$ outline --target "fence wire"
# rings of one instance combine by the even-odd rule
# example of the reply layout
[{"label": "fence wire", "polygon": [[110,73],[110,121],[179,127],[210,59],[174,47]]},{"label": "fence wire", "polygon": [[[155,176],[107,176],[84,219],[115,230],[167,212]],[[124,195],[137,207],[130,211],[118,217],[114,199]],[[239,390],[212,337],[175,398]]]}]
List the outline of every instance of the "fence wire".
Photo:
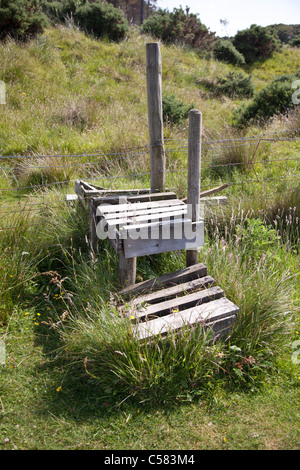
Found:
[{"label": "fence wire", "polygon": [[[149,187],[150,179],[150,145],[105,154],[100,151],[65,155],[61,154],[49,155],[0,155],[0,218],[26,211],[30,212],[42,207],[57,207],[66,202],[65,195],[74,191],[75,180],[81,179],[110,189],[127,187],[132,184],[135,189]],[[239,185],[243,193],[246,186],[258,183],[266,187],[281,183],[298,185],[300,180],[300,128],[295,129],[272,132],[247,137],[220,139],[203,139],[201,143],[202,151],[201,176],[201,190],[211,189],[212,185],[228,183],[228,193]],[[178,184],[182,189],[184,177],[187,181],[188,140],[180,139],[166,139],[164,143],[166,156],[166,178],[169,190],[178,190]],[[52,201],[46,189],[57,190]],[[2,226],[0,221],[0,230],[10,229],[15,227]],[[263,156],[256,155],[263,149]],[[38,197],[38,202],[34,202],[34,197]]]}]

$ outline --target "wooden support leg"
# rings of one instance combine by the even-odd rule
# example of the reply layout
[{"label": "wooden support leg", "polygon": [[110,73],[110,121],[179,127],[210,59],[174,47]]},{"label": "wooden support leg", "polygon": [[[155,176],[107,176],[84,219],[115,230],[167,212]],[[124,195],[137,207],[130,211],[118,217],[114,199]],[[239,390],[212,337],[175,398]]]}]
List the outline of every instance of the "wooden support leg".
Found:
[{"label": "wooden support leg", "polygon": [[125,257],[122,251],[119,254],[119,282],[120,288],[128,287],[129,286],[135,284],[136,278],[136,257],[130,258],[125,258]]},{"label": "wooden support leg", "polygon": [[199,261],[198,256],[198,249],[193,249],[195,250],[186,250],[186,266],[188,267],[193,265],[198,264]]},{"label": "wooden support leg", "polygon": [[96,253],[97,249],[97,245],[98,239],[96,231],[96,207],[93,202],[94,201],[90,201],[89,208],[89,237],[90,247],[93,253]]}]

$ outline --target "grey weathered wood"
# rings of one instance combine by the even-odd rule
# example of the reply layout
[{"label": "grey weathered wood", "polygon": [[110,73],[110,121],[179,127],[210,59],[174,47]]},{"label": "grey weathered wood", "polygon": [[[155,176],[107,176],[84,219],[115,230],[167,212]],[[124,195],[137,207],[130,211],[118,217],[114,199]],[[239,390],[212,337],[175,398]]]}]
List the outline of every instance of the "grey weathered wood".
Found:
[{"label": "grey weathered wood", "polygon": [[107,196],[101,197],[101,204],[120,204],[120,199],[123,203],[127,202],[130,203],[141,202],[139,203],[158,200],[163,200],[174,199],[176,198],[176,194],[172,192],[165,192],[161,193],[153,193],[137,195],[119,195],[118,197],[112,196]]},{"label": "grey weathered wood", "polygon": [[146,303],[149,304],[154,304],[162,302],[170,299],[176,297],[187,294],[200,289],[206,288],[215,284],[215,280],[210,276],[206,276],[200,278],[162,289],[147,294],[141,295],[132,299],[126,304],[126,308],[132,310],[138,306]]},{"label": "grey weathered wood", "polygon": [[[164,207],[169,207],[173,206],[184,205],[184,203],[178,199],[173,199],[169,200],[141,202],[126,203],[117,205],[97,205],[97,214],[105,216],[110,213],[116,214],[131,211],[146,210],[156,208],[158,209]],[[97,204],[98,202],[98,198],[95,198]]]},{"label": "grey weathered wood", "polygon": [[[130,225],[120,228],[120,235],[123,241],[125,257],[152,255],[171,251],[191,249],[204,245],[204,221],[200,221],[192,223],[188,218],[183,221],[169,221],[165,222],[153,223],[143,225]],[[185,233],[189,227],[193,230],[193,238],[188,237]],[[183,235],[179,237],[174,234],[179,232]],[[135,231],[138,227],[139,232]]]},{"label": "grey weathered wood", "polygon": [[[170,205],[162,207],[156,207],[148,209],[147,208],[143,209],[137,209],[133,210],[129,209],[123,212],[107,213],[103,213],[103,214],[108,222],[115,220],[121,219],[125,217],[129,218],[134,217],[144,217],[148,215],[150,216],[155,215],[165,215],[165,213],[169,213],[171,217],[171,215],[176,212],[180,211],[184,214],[188,213],[187,212],[187,207],[184,205],[174,205],[170,206]],[[98,210],[101,211],[101,206]]]},{"label": "grey weathered wood", "polygon": [[89,241],[91,250],[95,253],[96,253],[98,244],[98,238],[96,230],[96,208],[92,200],[89,205]]},{"label": "grey weathered wood", "polygon": [[73,201],[77,201],[78,199],[78,195],[76,194],[66,194],[66,196],[65,197],[67,202]]},{"label": "grey weathered wood", "polygon": [[[201,145],[202,123],[202,113],[198,110],[194,109],[189,112],[189,126],[188,149],[188,182],[187,195],[188,215],[192,222],[197,222],[200,217],[200,188],[201,166]],[[186,265],[189,266],[198,263],[198,248],[194,249],[190,249],[186,251]]]},{"label": "grey weathered wood", "polygon": [[106,219],[109,226],[112,227],[116,227],[121,225],[136,224],[142,224],[149,223],[157,221],[166,221],[182,218],[186,215],[186,211],[183,207],[183,209],[175,211],[169,212],[171,211],[165,212],[159,212],[152,214],[125,216],[127,217],[117,217],[114,219]]},{"label": "grey weathered wood", "polygon": [[186,326],[192,326],[200,323],[203,326],[211,324],[216,321],[230,316],[235,317],[239,310],[237,306],[230,301],[225,297],[184,310],[177,313],[173,313],[156,319],[140,323],[136,326],[133,326],[133,334],[140,340],[150,338],[154,336],[160,335],[162,336],[169,332],[177,330]]},{"label": "grey weathered wood", "polygon": [[200,278],[207,275],[207,268],[204,264],[200,263],[199,264],[184,268],[158,277],[141,282],[132,287],[123,289],[119,293],[122,297],[133,296],[145,292],[151,291],[155,291],[161,288],[176,285]]},{"label": "grey weathered wood", "polygon": [[165,155],[163,129],[162,95],[162,68],[160,46],[158,43],[148,43],[146,46],[146,68],[147,90],[148,120],[150,143],[150,160],[151,182],[151,191],[154,192],[156,190],[163,191],[165,186]]},{"label": "grey weathered wood", "polygon": [[119,264],[118,279],[120,288],[125,288],[126,286],[130,286],[135,284],[136,278],[136,258],[125,258],[123,253],[121,250],[119,253]]},{"label": "grey weathered wood", "polygon": [[206,303],[215,300],[224,296],[223,290],[219,286],[215,286],[203,290],[179,297],[174,298],[158,303],[147,306],[139,305],[136,308],[129,311],[129,314],[139,320],[152,317],[165,315],[171,313],[173,309],[178,311],[196,306],[200,304]]}]

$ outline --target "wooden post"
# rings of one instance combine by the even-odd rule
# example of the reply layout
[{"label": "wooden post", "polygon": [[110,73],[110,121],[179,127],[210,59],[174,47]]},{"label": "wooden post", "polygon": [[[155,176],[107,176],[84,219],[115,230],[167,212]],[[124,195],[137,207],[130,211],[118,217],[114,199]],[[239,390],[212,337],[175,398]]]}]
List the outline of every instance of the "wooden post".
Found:
[{"label": "wooden post", "polygon": [[[187,209],[187,216],[194,222],[198,221],[200,217],[200,189],[201,167],[201,145],[202,123],[202,113],[198,110],[194,109],[189,112],[189,127],[188,150],[188,178],[187,201],[188,208]],[[191,250],[186,250],[186,266],[190,266],[198,263],[198,249]]]},{"label": "wooden post", "polygon": [[89,201],[89,239],[90,247],[93,253],[95,254],[97,250],[98,243],[98,239],[96,231],[96,206],[94,203],[93,199]]},{"label": "wooden post", "polygon": [[159,43],[148,43],[146,46],[146,66],[147,88],[148,119],[150,143],[150,160],[151,182],[151,192],[160,191],[158,192],[163,192],[165,188],[165,156],[163,130],[162,94],[162,68],[160,48]]},{"label": "wooden post", "polygon": [[123,288],[128,287],[134,284],[135,284],[136,278],[136,263],[137,259],[136,257],[130,258],[125,258],[123,251],[122,250],[119,254],[119,270],[118,274],[119,278],[118,277],[120,289],[121,288]]}]

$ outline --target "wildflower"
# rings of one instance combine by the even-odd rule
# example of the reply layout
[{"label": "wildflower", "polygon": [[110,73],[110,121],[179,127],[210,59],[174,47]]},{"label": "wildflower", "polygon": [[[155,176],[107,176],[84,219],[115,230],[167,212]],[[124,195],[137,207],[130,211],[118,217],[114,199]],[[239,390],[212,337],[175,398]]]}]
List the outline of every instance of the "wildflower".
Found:
[{"label": "wildflower", "polygon": [[39,325],[39,323],[38,322],[34,322],[35,325]]},{"label": "wildflower", "polygon": [[28,312],[25,312],[24,315],[27,316],[28,314]]},{"label": "wildflower", "polygon": [[58,393],[61,389],[61,386],[59,386],[56,390]]},{"label": "wildflower", "polygon": [[135,317],[131,315],[130,317],[131,319],[135,319]]},{"label": "wildflower", "polygon": [[38,313],[37,312],[37,316],[40,316],[42,314]]}]

